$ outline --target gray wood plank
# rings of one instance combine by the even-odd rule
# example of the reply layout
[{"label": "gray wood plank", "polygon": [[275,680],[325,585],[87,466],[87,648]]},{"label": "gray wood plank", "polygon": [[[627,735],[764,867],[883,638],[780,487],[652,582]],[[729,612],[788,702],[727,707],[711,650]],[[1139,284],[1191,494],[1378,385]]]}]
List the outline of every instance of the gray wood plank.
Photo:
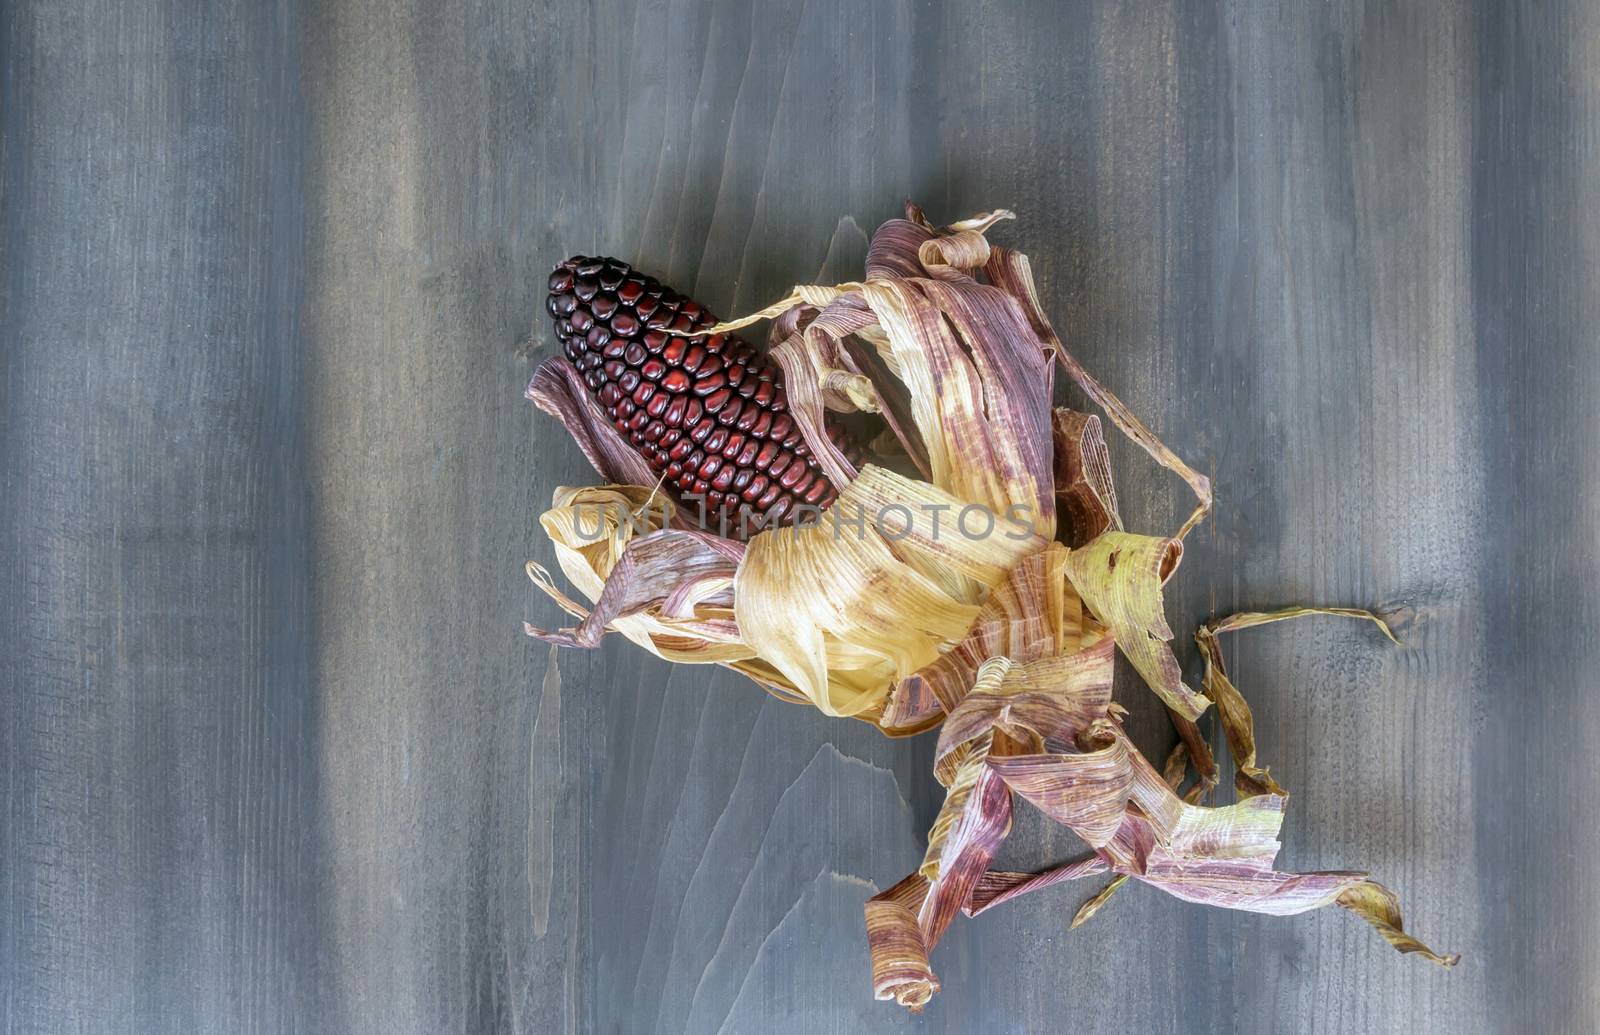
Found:
[{"label": "gray wood plank", "polygon": [[[0,1013],[6,1031],[1316,1031],[1590,1031],[1600,1025],[1594,844],[1597,719],[1584,706],[1595,662],[1597,432],[1597,14],[1584,3],[923,5],[602,0],[592,6],[323,0],[281,4],[21,3],[0,10],[0,322],[0,635],[5,782],[0,845]],[[524,558],[552,559],[534,520],[555,486],[592,477],[557,427],[522,401],[549,263],[575,251],[624,254],[728,314],[758,307],[798,281],[852,277],[872,229],[908,195],[944,219],[1003,204],[1023,215],[995,236],[1028,252],[1068,345],[1218,484],[1218,512],[1194,536],[1168,600],[1175,629],[1239,607],[1313,601],[1394,608],[1405,648],[1333,619],[1242,634],[1228,652],[1274,772],[1293,792],[1283,862],[1297,868],[1366,867],[1401,893],[1412,928],[1466,958],[1454,974],[1394,956],[1363,924],[1337,913],[1278,920],[1210,911],[1131,886],[1082,930],[1065,925],[1089,887],[1057,889],[953,927],[934,957],[946,990],[919,1020],[870,999],[860,902],[915,866],[936,803],[927,738],[902,743],[771,700],[729,672],[668,667],[622,641],[558,656],[521,636],[519,619],[559,620],[520,572]],[[1179,484],[1115,444],[1125,514],[1141,530],[1174,528],[1187,509]],[[1025,815],[1005,860],[1040,865],[1076,851],[1071,837]],[[1154,753],[1171,742],[1164,718],[1127,682],[1135,736]]]},{"label": "gray wood plank", "polygon": [[311,674],[305,459],[301,427],[303,110],[298,102],[293,10],[285,4],[6,4],[3,24],[4,330],[0,345],[0,580],[4,829],[0,884],[0,1014],[6,1031],[288,1031],[315,1023],[324,966],[332,951],[325,925],[317,696]]}]

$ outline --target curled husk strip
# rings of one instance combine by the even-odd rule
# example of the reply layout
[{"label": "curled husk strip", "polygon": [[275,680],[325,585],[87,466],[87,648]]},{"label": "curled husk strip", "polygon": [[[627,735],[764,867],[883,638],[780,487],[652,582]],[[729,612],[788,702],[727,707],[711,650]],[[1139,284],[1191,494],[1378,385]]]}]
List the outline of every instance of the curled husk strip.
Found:
[{"label": "curled husk strip", "polygon": [[[770,352],[783,369],[792,417],[841,496],[819,521],[761,531],[743,543],[695,528],[654,486],[648,470],[559,357],[539,367],[527,394],[564,423],[607,485],[560,489],[541,521],[564,573],[590,604],[571,599],[533,562],[528,573],[579,624],[530,634],[564,646],[593,646],[612,630],[669,661],[720,664],[744,673],[776,696],[872,723],[893,737],[940,728],[933,775],[947,791],[920,867],[865,904],[874,994],[918,1010],[940,989],[928,956],[958,912],[972,916],[1030,892],[1098,873],[1114,878],[1076,911],[1073,927],[1090,919],[1131,879],[1192,902],[1284,916],[1335,903],[1365,919],[1397,949],[1450,967],[1458,957],[1437,954],[1404,932],[1395,895],[1359,872],[1284,873],[1273,868],[1287,794],[1258,761],[1250,708],[1226,674],[1217,634],[1306,615],[1327,614],[1385,622],[1365,610],[1306,608],[1239,615],[1206,625],[1197,636],[1206,668],[1198,690],[1185,684],[1164,613],[1162,589],[1181,563],[1184,537],[1211,509],[1210,481],[1187,466],[1065,350],[1043,313],[1025,255],[990,243],[985,233],[1012,214],[1002,210],[936,228],[911,204],[874,234],[860,283],[802,286],[765,310],[704,332],[708,334],[773,319]],[[1050,405],[1056,365],[1146,454],[1190,485],[1197,507],[1173,536],[1140,535],[1123,528],[1099,418]],[[1019,798],[1076,832],[1091,852],[1036,874],[990,869]],[[1180,741],[1159,772],[1127,737],[1111,690],[1114,653],[1119,649],[1168,711]],[[824,433],[828,411],[874,414],[883,426],[874,461],[857,470]],[[1198,723],[1214,704],[1235,765],[1235,805],[1202,805],[1222,777]],[[985,535],[963,534],[961,514],[985,515]]]}]

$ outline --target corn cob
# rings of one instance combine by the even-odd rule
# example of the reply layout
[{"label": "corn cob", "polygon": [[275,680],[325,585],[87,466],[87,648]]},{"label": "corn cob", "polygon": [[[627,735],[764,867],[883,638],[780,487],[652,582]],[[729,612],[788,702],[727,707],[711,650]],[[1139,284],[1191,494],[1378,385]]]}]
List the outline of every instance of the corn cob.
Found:
[{"label": "corn cob", "polygon": [[[820,469],[788,410],[779,367],[741,338],[728,333],[693,339],[678,336],[714,325],[718,319],[698,305],[616,259],[575,256],[559,264],[550,275],[547,305],[567,359],[575,365],[596,401],[672,492],[702,502],[708,527],[750,526],[736,519],[744,507],[771,526],[792,522],[800,506],[828,507],[838,490]],[[841,425],[828,421],[827,436],[857,464],[861,453]]]}]

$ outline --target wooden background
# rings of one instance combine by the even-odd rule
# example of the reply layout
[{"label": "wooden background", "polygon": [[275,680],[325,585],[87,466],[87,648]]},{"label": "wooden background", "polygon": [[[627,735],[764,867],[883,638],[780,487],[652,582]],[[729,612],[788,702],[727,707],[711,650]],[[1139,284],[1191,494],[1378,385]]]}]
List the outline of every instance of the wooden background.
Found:
[{"label": "wooden background", "polygon": [[[0,1026],[7,1032],[1210,1032],[1593,1032],[1600,1024],[1600,772],[1593,676],[1600,618],[1600,9],[1591,3],[1230,3],[594,2],[338,0],[15,0],[0,7],[0,690]],[[1304,600],[1402,609],[1404,650],[1334,619],[1248,633],[1229,648],[1237,679],[1256,705],[1263,756],[1294,794],[1281,861],[1294,868],[1365,867],[1399,890],[1414,931],[1465,960],[1453,974],[1393,954],[1361,922],[1335,911],[1281,920],[1210,911],[1131,886],[1083,930],[1065,924],[1091,885],[1061,888],[954,927],[934,958],[947,989],[920,1019],[871,1000],[860,904],[915,865],[936,803],[927,739],[904,743],[767,698],[729,673],[663,665],[623,642],[557,657],[519,630],[559,619],[522,576],[524,558],[551,559],[534,519],[555,486],[591,478],[576,447],[522,399],[549,264],[575,250],[630,256],[727,314],[751,309],[800,282],[857,273],[869,231],[909,195],[944,220],[1003,205],[1023,216],[995,236],[1030,253],[1062,335],[1093,370],[1218,484],[1218,513],[1195,534],[1169,600],[1182,639],[1207,614]],[[1173,529],[1189,507],[1181,486],[1117,444],[1126,515],[1138,530]],[[1076,851],[1069,837],[1029,818],[1003,861],[1042,865]],[[1154,707],[1128,687],[1137,738],[1154,753],[1172,736]]]}]

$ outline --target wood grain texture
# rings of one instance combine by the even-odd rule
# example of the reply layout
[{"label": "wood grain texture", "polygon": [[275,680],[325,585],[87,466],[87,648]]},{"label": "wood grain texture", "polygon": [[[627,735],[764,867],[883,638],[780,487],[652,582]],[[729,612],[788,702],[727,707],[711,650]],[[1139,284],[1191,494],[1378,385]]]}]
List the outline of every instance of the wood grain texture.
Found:
[{"label": "wood grain texture", "polygon": [[[0,8],[0,745],[0,1019],[6,1032],[299,1031],[1588,1032],[1600,1027],[1600,847],[1593,670],[1600,661],[1600,416],[1600,13],[1580,1],[1536,3],[799,3],[240,0],[19,0]],[[574,251],[626,255],[729,315],[777,298],[790,284],[857,273],[870,231],[909,195],[944,219],[1003,204],[1023,215],[996,236],[1027,251],[1068,346],[1218,485],[1217,514],[1193,536],[1168,609],[1182,635],[1208,614],[1301,601],[1380,606],[1402,615],[1403,650],[1336,619],[1243,633],[1228,645],[1232,673],[1255,707],[1262,758],[1293,793],[1282,860],[1293,868],[1364,867],[1396,888],[1419,935],[1466,958],[1454,974],[1395,956],[1361,923],[1330,911],[1284,920],[1209,911],[1130,886],[1080,931],[1065,925],[1092,886],[1060,888],[953,927],[933,960],[947,989],[919,1020],[870,999],[860,903],[914,867],[937,803],[928,738],[903,743],[769,699],[731,673],[666,666],[622,642],[557,656],[519,632],[558,619],[521,575],[524,558],[552,559],[534,520],[553,488],[591,477],[575,447],[522,400],[549,264]],[[1171,529],[1188,510],[1179,484],[1115,443],[1119,490],[1134,528]],[[1040,866],[1076,851],[1070,836],[1025,813],[1003,861]],[[1155,752],[1172,737],[1151,701],[1124,684],[1136,739]]]}]

